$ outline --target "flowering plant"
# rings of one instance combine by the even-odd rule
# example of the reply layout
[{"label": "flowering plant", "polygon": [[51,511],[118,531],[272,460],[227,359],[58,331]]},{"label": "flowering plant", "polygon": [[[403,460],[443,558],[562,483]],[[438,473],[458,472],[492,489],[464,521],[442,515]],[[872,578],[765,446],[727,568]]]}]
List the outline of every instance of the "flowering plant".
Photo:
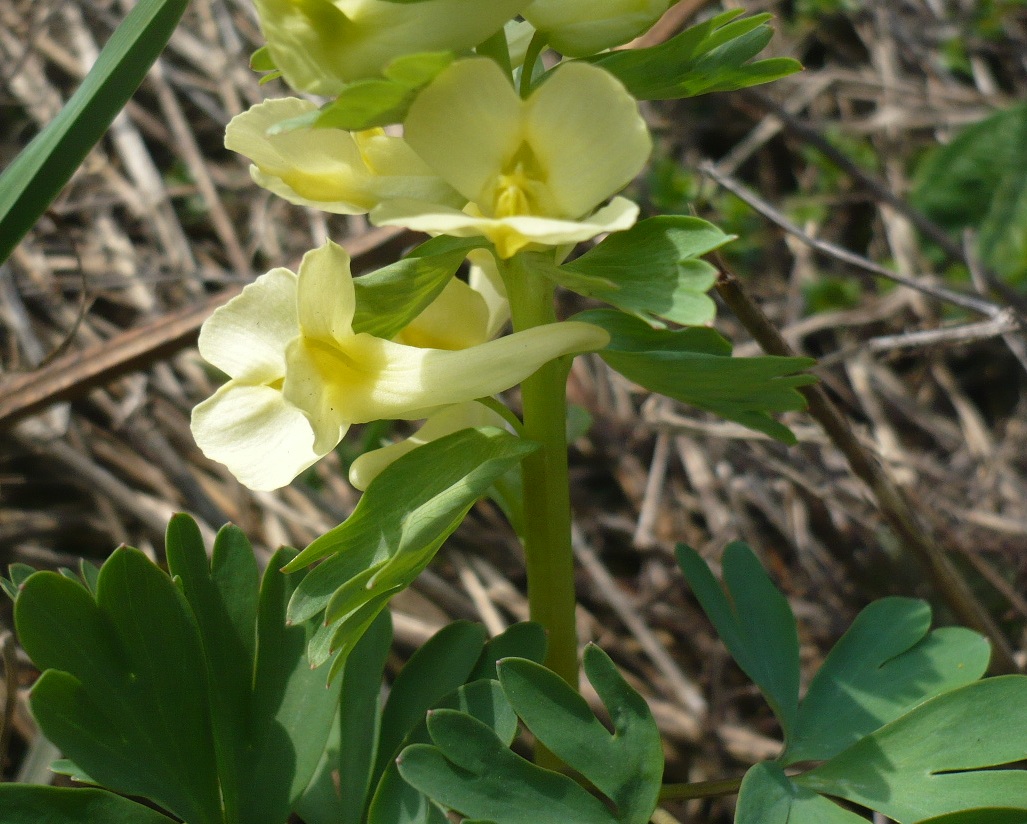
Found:
[{"label": "flowering plant", "polygon": [[[795,437],[773,414],[803,408],[809,360],[790,357],[737,358],[711,325],[717,269],[703,257],[734,239],[703,219],[674,215],[646,217],[623,192],[646,164],[653,142],[638,103],[755,85],[799,69],[790,59],[753,60],[770,36],[766,15],[717,14],[652,48],[608,51],[647,31],[670,5],[666,0],[255,0],[267,45],[254,61],[307,97],[267,100],[231,121],[225,145],[249,159],[254,182],[294,203],[431,235],[391,266],[354,278],[346,248],[331,241],[305,254],[297,269],[273,268],[212,314],[200,333],[199,352],[226,380],[193,411],[192,430],[199,448],[255,491],[281,488],[337,448],[352,426],[383,420],[424,421],[410,437],[369,450],[352,463],[349,479],[364,494],[349,517],[301,550],[280,549],[263,574],[243,533],[228,525],[218,533],[209,559],[196,523],[180,515],[168,525],[166,575],[138,551],[123,546],[99,569],[84,564],[78,576],[14,568],[5,584],[25,649],[43,672],[30,699],[37,723],[67,757],[54,768],[91,787],[69,789],[0,785],[3,821],[235,824],[486,821],[646,823],[663,800],[739,792],[737,820],[746,824],[853,824],[869,809],[903,823],[1023,822],[1027,817],[1027,771],[983,769],[1024,759],[1027,722],[979,710],[1027,700],[1027,678],[1012,676],[982,680],[991,651],[980,634],[957,627],[930,632],[930,609],[915,599],[888,598],[864,609],[800,698],[798,629],[790,607],[746,545],[731,544],[722,558],[723,586],[695,551],[679,546],[677,563],[732,656],[764,695],[783,732],[782,752],[736,781],[666,786],[660,735],[647,704],[599,647],[578,648],[569,491],[566,382],[573,357],[590,354],[635,383],[791,444]],[[492,638],[477,624],[455,621],[418,650],[382,694],[392,634],[388,604],[422,572],[475,504],[488,496],[498,503],[524,547],[531,619]],[[592,306],[567,320],[558,317],[557,290],[578,293]],[[609,717],[612,734],[579,693],[580,666]],[[533,758],[516,742],[521,729],[534,738]]]}]

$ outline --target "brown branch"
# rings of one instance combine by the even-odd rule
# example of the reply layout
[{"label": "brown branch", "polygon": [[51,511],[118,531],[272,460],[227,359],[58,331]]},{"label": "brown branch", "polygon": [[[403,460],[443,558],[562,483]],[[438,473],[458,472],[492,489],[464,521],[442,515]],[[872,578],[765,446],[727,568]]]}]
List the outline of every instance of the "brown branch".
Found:
[{"label": "brown branch", "polygon": [[[241,284],[226,289],[197,306],[185,308],[163,316],[136,328],[127,330],[105,341],[59,357],[43,367],[27,373],[10,375],[0,383],[0,429],[9,427],[21,419],[36,413],[55,403],[79,398],[91,389],[107,384],[125,374],[143,369],[184,349],[195,342],[201,325],[211,313],[241,291]],[[385,228],[369,232],[346,243],[355,270],[381,265],[411,242],[412,234],[404,229]]]}]

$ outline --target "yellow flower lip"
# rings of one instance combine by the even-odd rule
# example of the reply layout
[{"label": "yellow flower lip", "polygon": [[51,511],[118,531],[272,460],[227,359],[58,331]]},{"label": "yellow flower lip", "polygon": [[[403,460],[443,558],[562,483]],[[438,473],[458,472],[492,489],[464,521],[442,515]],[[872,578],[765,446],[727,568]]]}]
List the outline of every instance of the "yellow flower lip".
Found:
[{"label": "yellow flower lip", "polygon": [[[230,380],[193,411],[192,428],[197,443],[207,456],[226,465],[245,485],[262,491],[282,486],[337,446],[351,424],[384,419],[419,419],[440,408],[492,395],[512,387],[554,358],[602,348],[610,341],[606,330],[581,322],[554,323],[459,349],[422,348],[354,332],[355,292],[345,249],[331,242],[306,254],[296,275],[281,267],[262,276],[209,318],[201,331],[200,350],[203,357],[229,375]],[[478,338],[492,322],[491,310],[483,309]]]},{"label": "yellow flower lip", "polygon": [[436,77],[413,102],[404,125],[405,141],[429,167],[470,202],[462,214],[450,206],[416,198],[398,198],[384,203],[371,212],[372,222],[458,236],[485,235],[505,259],[530,244],[556,245],[588,239],[600,233],[629,228],[638,212],[618,200],[593,215],[597,207],[629,183],[646,164],[653,144],[636,102],[616,79],[601,69],[581,63],[563,65],[525,100],[521,100],[503,71],[490,59],[474,58],[455,62]]}]

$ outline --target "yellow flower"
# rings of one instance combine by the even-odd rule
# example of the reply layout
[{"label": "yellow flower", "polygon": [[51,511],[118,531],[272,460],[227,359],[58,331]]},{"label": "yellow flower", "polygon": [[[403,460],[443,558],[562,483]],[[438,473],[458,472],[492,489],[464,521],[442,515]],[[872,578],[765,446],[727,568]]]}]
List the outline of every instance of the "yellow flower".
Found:
[{"label": "yellow flower", "polygon": [[536,29],[546,35],[550,46],[565,55],[573,57],[584,57],[627,42],[646,31],[666,12],[674,0],[535,0],[522,14]]},{"label": "yellow flower", "polygon": [[484,41],[525,8],[531,0],[424,0],[414,3],[383,0],[255,0],[262,30],[275,65],[294,89],[326,96],[337,95],[348,82],[379,75],[383,67],[398,56],[422,52],[466,50]]},{"label": "yellow flower", "polygon": [[354,133],[332,128],[300,128],[274,133],[276,124],[308,114],[318,108],[313,102],[293,98],[267,100],[235,117],[226,128],[225,146],[252,160],[251,175],[256,183],[291,202],[339,214],[363,214],[384,200],[400,197],[436,199],[458,205],[464,200],[436,175],[401,138],[386,135],[380,128]]},{"label": "yellow flower", "polygon": [[199,345],[201,355],[231,378],[216,393],[193,410],[192,429],[197,443],[207,457],[225,464],[241,482],[253,489],[268,490],[282,486],[337,446],[351,424],[384,419],[420,419],[443,407],[498,393],[522,381],[546,362],[565,355],[602,348],[609,342],[608,332],[578,321],[550,324],[456,351],[417,347],[354,332],[355,293],[347,253],[331,242],[305,255],[297,275],[282,267],[269,271],[210,317],[201,330]]},{"label": "yellow flower", "polygon": [[526,100],[521,100],[506,76],[493,61],[481,58],[458,61],[442,72],[414,101],[404,125],[406,142],[442,178],[470,202],[463,211],[427,200],[393,199],[373,209],[371,221],[379,225],[402,225],[418,231],[464,237],[481,235],[493,242],[500,257],[508,258],[530,244],[557,246],[589,239],[601,233],[628,229],[637,218],[638,206],[620,197],[594,212],[601,203],[628,184],[643,167],[651,151],[651,139],[634,100],[613,76],[588,64],[564,64]]}]

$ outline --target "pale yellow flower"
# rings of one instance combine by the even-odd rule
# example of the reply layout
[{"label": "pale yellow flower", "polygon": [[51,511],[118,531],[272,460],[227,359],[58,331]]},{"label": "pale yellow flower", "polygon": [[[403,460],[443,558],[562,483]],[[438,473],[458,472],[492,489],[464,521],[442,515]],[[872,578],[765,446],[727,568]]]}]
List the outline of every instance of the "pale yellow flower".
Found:
[{"label": "pale yellow flower", "polygon": [[470,202],[463,211],[427,200],[394,199],[372,210],[371,221],[379,225],[399,225],[430,233],[465,237],[483,235],[493,243],[499,256],[507,259],[530,244],[557,246],[589,239],[601,233],[628,229],[637,218],[638,206],[620,197],[596,211],[601,203],[627,185],[643,167],[652,148],[649,133],[634,100],[617,80],[601,69],[583,63],[563,65],[524,101],[518,96],[509,79],[493,61],[481,58],[455,62],[421,92],[411,107],[404,125],[406,142],[442,178]]},{"label": "pale yellow flower", "polygon": [[200,354],[231,379],[193,411],[192,428],[196,441],[207,457],[225,464],[241,482],[253,489],[266,490],[281,487],[337,446],[351,424],[384,419],[420,419],[443,407],[498,393],[522,381],[547,361],[566,355],[599,349],[609,342],[608,332],[589,324],[576,322],[550,324],[456,351],[415,347],[353,331],[355,293],[347,253],[331,242],[305,255],[297,275],[282,267],[267,273],[211,316],[200,331]]},{"label": "pale yellow flower", "polygon": [[464,200],[425,164],[400,137],[386,135],[380,128],[353,133],[333,128],[297,128],[275,133],[275,127],[284,122],[317,111],[314,102],[293,98],[267,100],[232,119],[226,130],[225,146],[252,160],[251,175],[256,183],[291,202],[338,214],[363,214],[382,201],[399,197],[436,199],[458,205]]},{"label": "pale yellow flower", "polygon": [[334,97],[348,82],[378,76],[386,65],[397,57],[422,52],[467,50],[484,41],[525,8],[531,0],[429,0],[414,3],[379,0],[254,0],[272,61],[295,90]]},{"label": "pale yellow flower", "polygon": [[562,54],[573,57],[584,57],[627,42],[646,31],[665,13],[674,0],[535,0],[523,13],[524,17],[539,31],[547,36],[549,45]]}]

